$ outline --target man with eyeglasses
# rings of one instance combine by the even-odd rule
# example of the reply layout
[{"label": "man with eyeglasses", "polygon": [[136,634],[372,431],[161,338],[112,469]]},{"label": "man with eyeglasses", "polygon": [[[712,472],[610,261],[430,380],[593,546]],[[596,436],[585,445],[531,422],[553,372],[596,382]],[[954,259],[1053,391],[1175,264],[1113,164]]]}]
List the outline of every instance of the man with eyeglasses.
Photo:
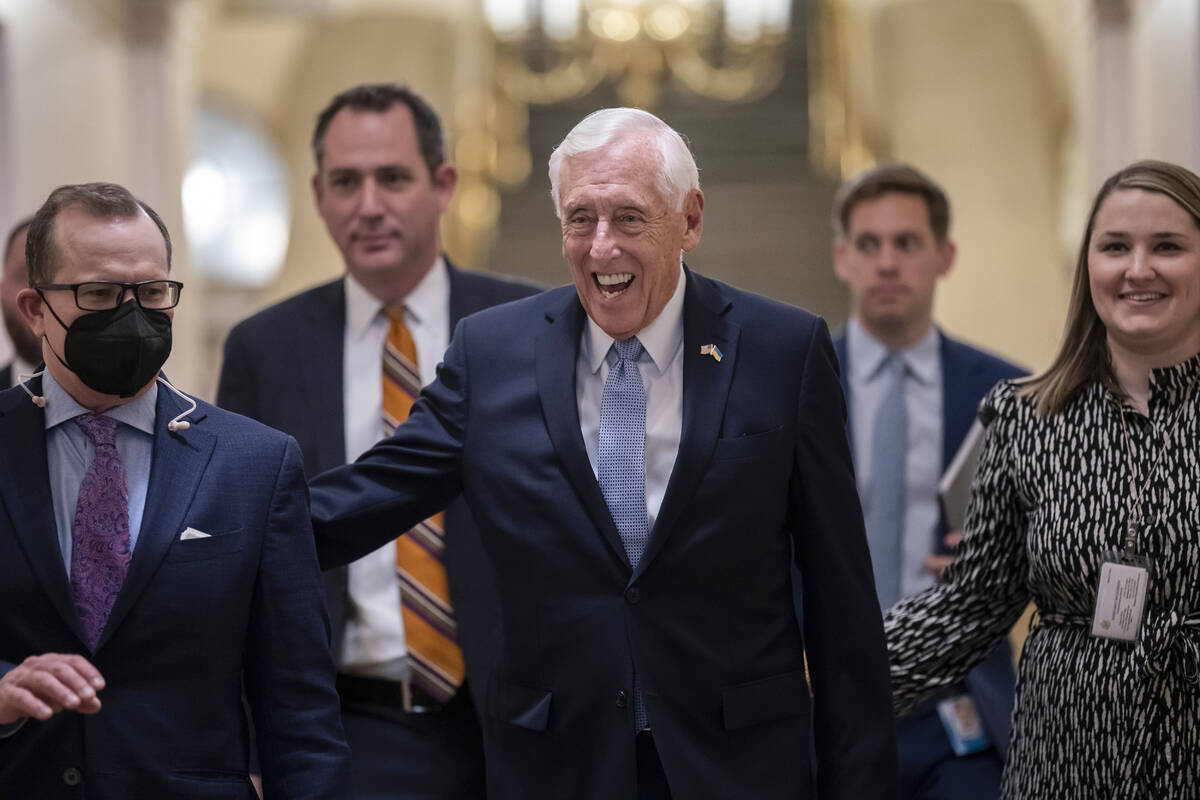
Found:
[{"label": "man with eyeglasses", "polygon": [[255,798],[246,763],[249,744],[241,700],[243,689],[253,715],[265,798],[349,798],[349,755],[341,728],[299,450],[290,437],[183,395],[159,374],[171,348],[171,322],[183,284],[168,277],[172,245],[162,218],[119,185],[88,184],[55,189],[31,222],[26,247],[29,287],[19,292],[16,305],[42,344],[43,372],[0,395],[0,608],[0,763],[0,797],[93,797]]}]

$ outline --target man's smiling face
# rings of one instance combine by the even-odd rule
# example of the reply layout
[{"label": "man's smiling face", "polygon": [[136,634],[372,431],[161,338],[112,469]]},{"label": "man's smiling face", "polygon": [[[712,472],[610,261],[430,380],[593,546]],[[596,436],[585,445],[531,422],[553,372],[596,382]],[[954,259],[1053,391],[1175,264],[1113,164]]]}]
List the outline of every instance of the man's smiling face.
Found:
[{"label": "man's smiling face", "polygon": [[563,249],[581,303],[589,317],[607,334],[618,340],[632,337],[656,319],[674,293],[680,273],[681,253],[692,249],[701,237],[703,196],[697,189],[688,193],[679,211],[670,198],[663,196],[659,183],[662,161],[654,135],[641,132],[616,137],[609,145],[564,159],[560,175],[560,215],[562,223]]}]

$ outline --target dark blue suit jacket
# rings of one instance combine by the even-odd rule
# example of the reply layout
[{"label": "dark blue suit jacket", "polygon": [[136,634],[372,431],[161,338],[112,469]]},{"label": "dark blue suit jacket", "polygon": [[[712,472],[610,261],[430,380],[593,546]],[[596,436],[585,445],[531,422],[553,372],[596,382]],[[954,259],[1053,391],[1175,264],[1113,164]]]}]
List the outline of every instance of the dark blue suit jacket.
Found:
[{"label": "dark blue suit jacket", "polygon": [[[977,416],[979,404],[985,394],[999,381],[1022,376],[1025,371],[1009,362],[950,338],[939,332],[943,388],[943,438],[942,470],[947,468]],[[1010,733],[1015,681],[1012,665],[1012,650],[1007,640],[997,646],[993,653],[968,675],[967,686],[975,701],[992,740],[1003,757],[1007,750]],[[848,379],[851,356],[844,336],[839,336],[834,343],[840,364],[842,385],[848,401],[851,390]],[[946,554],[950,552],[943,540],[946,532],[944,524],[930,542],[930,553]]]},{"label": "dark blue suit jacket", "polygon": [[[303,453],[306,473],[311,476],[345,463],[343,388],[343,350],[345,319],[345,280],[339,279],[304,292],[264,310],[235,326],[227,339],[216,404],[295,436]],[[486,687],[488,667],[494,655],[498,620],[492,579],[469,508],[457,501],[446,510],[447,547],[444,556],[470,684]],[[468,314],[541,291],[535,287],[453,267],[447,260],[450,289],[450,321],[452,327]],[[331,620],[335,652],[341,649],[347,606],[348,571],[343,567],[324,573],[326,601]]]},{"label": "dark blue suit jacket", "polygon": [[[634,798],[636,781],[632,690],[635,663],[659,752],[674,796],[684,798],[806,799],[810,795],[809,737],[814,729],[822,798],[896,798],[898,772],[882,629],[844,430],[844,409],[829,332],[819,318],[687,272],[684,311],[682,435],[673,473],[643,558],[633,570],[586,456],[574,392],[577,352],[586,316],[571,286],[471,316],[459,324],[437,381],[426,388],[408,421],[354,464],[317,477],[310,485],[319,553],[324,565],[343,563],[370,551],[462,492],[474,513],[497,581],[502,626],[500,655],[486,698],[492,744],[505,773],[490,775],[489,798]],[[803,636],[792,606],[792,549],[804,579],[805,624]],[[815,699],[810,699],[803,666],[806,646]],[[719,346],[721,361],[700,352],[706,343]]]},{"label": "dark blue suit jacket", "polygon": [[[0,392],[0,625],[0,673],[31,655],[47,652],[78,653],[92,661],[106,679],[98,715],[60,712],[44,723],[31,718],[11,736],[0,740],[0,798],[123,800],[130,798],[255,798],[246,770],[249,744],[241,698],[243,688],[256,721],[258,749],[268,798],[350,797],[349,752],[343,740],[309,521],[299,450],[294,441],[259,424],[202,403],[189,417],[190,429],[169,434],[166,424],[188,406],[160,385],[151,472],[143,522],[128,574],[96,651],[89,653],[82,640],[53,517],[42,412],[19,387]],[[83,783],[72,788],[63,781],[69,767],[82,771]],[[212,534],[209,538],[179,540],[188,527]]]}]

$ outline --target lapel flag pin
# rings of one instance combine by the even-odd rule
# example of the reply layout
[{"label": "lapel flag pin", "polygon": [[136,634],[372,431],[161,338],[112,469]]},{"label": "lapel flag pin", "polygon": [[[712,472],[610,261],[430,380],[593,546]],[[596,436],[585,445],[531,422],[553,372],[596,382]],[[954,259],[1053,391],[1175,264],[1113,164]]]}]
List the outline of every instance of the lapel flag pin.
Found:
[{"label": "lapel flag pin", "polygon": [[718,347],[714,344],[706,344],[701,346],[700,351],[700,355],[710,355],[718,362],[720,362],[723,356]]}]

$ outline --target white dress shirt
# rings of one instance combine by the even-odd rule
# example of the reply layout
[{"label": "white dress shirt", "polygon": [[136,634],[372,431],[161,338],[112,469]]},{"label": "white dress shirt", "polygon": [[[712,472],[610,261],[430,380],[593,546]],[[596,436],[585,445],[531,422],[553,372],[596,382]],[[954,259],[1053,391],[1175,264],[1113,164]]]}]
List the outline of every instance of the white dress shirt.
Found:
[{"label": "white dress shirt", "polygon": [[[338,660],[340,670],[354,674],[399,680],[409,675],[396,570],[396,547],[393,541],[349,565],[348,611],[345,632]],[[390,323],[384,305],[348,274],[345,279],[346,310],[343,377],[344,422],[347,463],[351,462],[382,438],[382,353]],[[432,382],[450,340],[450,296],[449,273],[441,257],[405,300],[405,322],[416,344],[419,372],[423,385]]]},{"label": "white dress shirt", "polygon": [[[681,355],[684,340],[683,302],[686,283],[681,265],[676,289],[659,316],[636,335],[648,355],[639,360],[638,367],[647,396],[646,415],[645,469],[648,528],[652,532],[677,455],[682,432],[683,362]],[[576,393],[582,435],[593,474],[598,471],[598,441],[602,393],[609,370],[606,356],[614,341],[589,318],[582,332],[576,368]]]},{"label": "white dress shirt", "polygon": [[[937,488],[941,475],[943,432],[943,381],[938,332],[932,326],[926,335],[912,347],[897,353],[907,368],[905,387],[908,430],[906,511],[902,546],[901,593],[907,597],[934,584],[934,577],[923,566],[936,541],[939,518]],[[850,318],[846,330],[849,359],[850,412],[854,463],[859,493],[865,504],[873,479],[872,442],[875,421],[884,389],[881,366],[889,354],[888,349],[869,334],[856,319]]]}]

